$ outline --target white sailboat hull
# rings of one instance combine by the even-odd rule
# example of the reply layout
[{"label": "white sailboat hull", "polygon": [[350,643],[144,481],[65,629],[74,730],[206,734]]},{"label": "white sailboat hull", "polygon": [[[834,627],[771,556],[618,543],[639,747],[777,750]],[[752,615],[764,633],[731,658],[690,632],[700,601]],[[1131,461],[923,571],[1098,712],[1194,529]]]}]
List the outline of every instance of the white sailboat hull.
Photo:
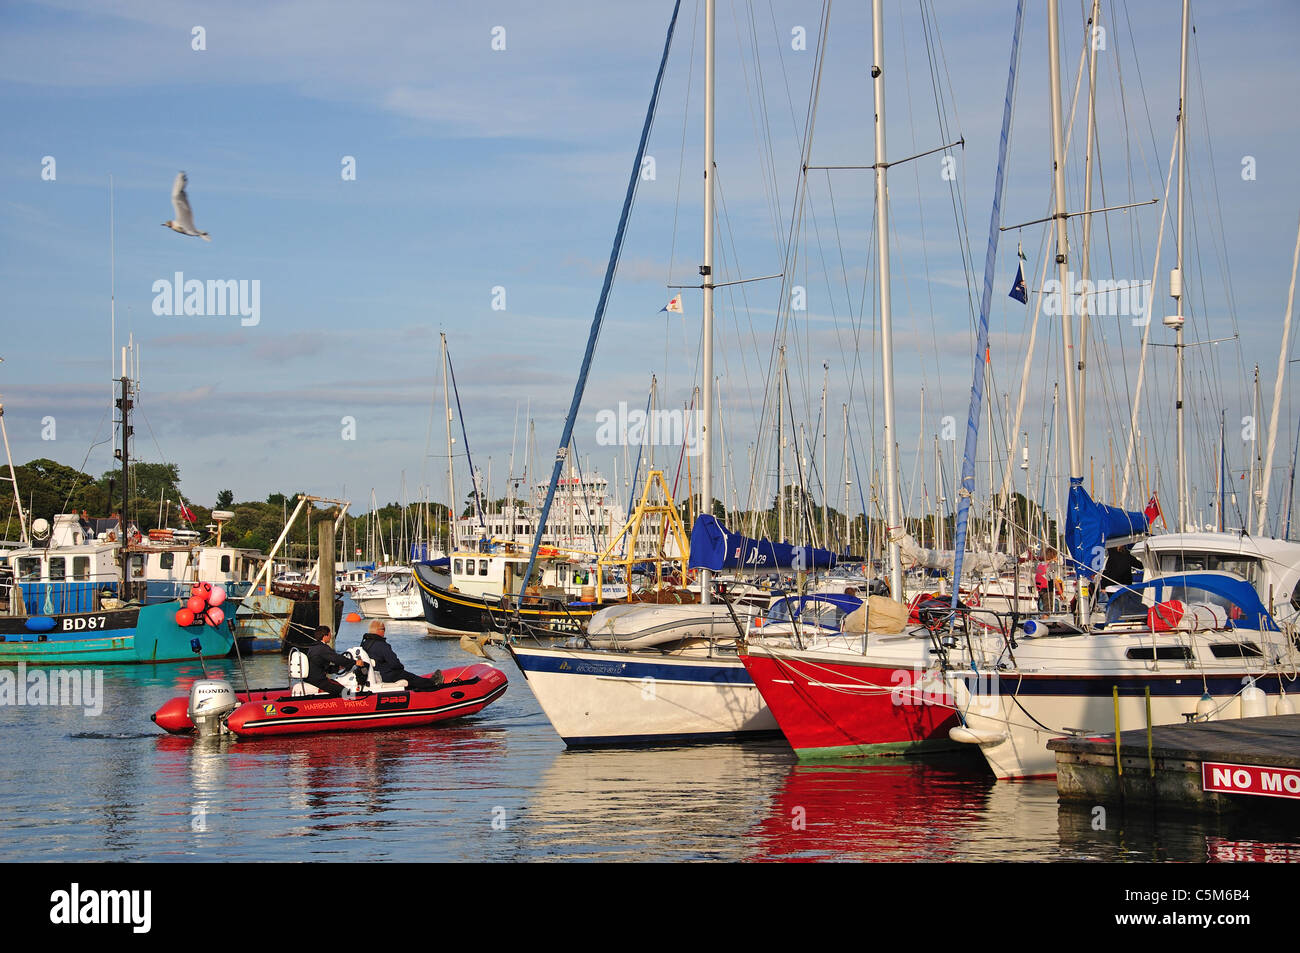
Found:
[{"label": "white sailboat hull", "polygon": [[[972,671],[950,673],[949,681],[964,726],[952,730],[951,738],[978,746],[998,779],[1019,779],[1056,776],[1055,754],[1047,749],[1047,741],[1074,733],[1111,736],[1117,729],[1115,688],[1118,692],[1118,730],[1142,729],[1147,723],[1147,690],[1150,694],[1151,725],[1180,724],[1200,711],[1217,720],[1274,712],[1286,684],[1295,677],[1295,661],[1280,633],[1248,635],[1264,652],[1263,656],[1228,658],[1216,655],[1213,649],[1241,643],[1242,633],[1200,633],[1194,639],[1175,634],[1115,635],[1098,634],[1020,642],[1015,668],[999,670],[992,690],[972,697],[966,687],[976,678]],[[1127,652],[1185,647],[1191,656],[1185,660],[1133,660]],[[1240,694],[1251,682],[1267,696],[1253,708]],[[989,667],[981,669],[987,682]]]},{"label": "white sailboat hull", "polygon": [[778,726],[738,657],[670,657],[658,652],[638,653],[513,645],[509,648],[549,720],[568,746],[694,743],[778,734]]},{"label": "white sailboat hull", "polygon": [[419,592],[413,588],[409,591],[388,596],[385,602],[385,611],[388,618],[395,620],[415,620],[424,618],[424,614],[422,602]]}]

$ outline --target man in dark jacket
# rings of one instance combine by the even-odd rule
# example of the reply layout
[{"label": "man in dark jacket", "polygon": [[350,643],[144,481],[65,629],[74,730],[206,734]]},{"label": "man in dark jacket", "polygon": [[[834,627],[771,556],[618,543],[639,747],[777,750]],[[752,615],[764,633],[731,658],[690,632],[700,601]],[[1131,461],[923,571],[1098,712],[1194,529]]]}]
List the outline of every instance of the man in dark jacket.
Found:
[{"label": "man in dark jacket", "polygon": [[435,672],[432,677],[426,678],[405,670],[399,659],[385,638],[385,624],[379,620],[375,620],[370,623],[368,634],[362,640],[361,647],[370,657],[384,682],[394,682],[401,679],[406,679],[408,689],[419,691],[433,691],[443,686],[443,678],[441,672]]},{"label": "man in dark jacket", "polygon": [[1142,564],[1132,553],[1131,544],[1113,548],[1108,555],[1098,583],[1099,590],[1114,586],[1123,587],[1111,595],[1107,605],[1107,620],[1115,620],[1127,615],[1139,614],[1142,610],[1141,596],[1130,588],[1134,581],[1134,572],[1142,570]]},{"label": "man in dark jacket", "polygon": [[351,657],[337,653],[333,648],[334,635],[328,626],[319,626],[313,635],[317,642],[305,651],[308,663],[308,672],[303,681],[332,696],[341,696],[344,691],[344,686],[332,679],[330,675],[348,671],[358,665]]}]

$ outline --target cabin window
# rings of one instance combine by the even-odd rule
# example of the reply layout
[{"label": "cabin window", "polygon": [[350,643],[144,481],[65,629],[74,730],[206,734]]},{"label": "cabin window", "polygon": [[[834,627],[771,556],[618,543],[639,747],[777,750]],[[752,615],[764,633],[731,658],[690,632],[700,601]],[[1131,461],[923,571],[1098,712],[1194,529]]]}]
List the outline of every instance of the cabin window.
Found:
[{"label": "cabin window", "polygon": [[220,567],[220,572],[229,574],[231,566],[231,557],[227,553],[221,556]]},{"label": "cabin window", "polygon": [[165,570],[170,570],[174,567],[175,555],[173,552],[165,552],[160,554],[159,559],[159,568]]},{"label": "cabin window", "polygon": [[463,575],[463,567],[462,560],[458,558],[454,560],[453,568],[455,575]]},{"label": "cabin window", "polygon": [[136,579],[144,578],[145,572],[144,557],[139,555],[131,557],[129,562],[131,573],[131,578]]},{"label": "cabin window", "polygon": [[49,561],[49,580],[52,582],[64,580],[66,575],[66,566],[64,557],[51,557]]},{"label": "cabin window", "polygon": [[1126,651],[1127,658],[1133,660],[1169,660],[1188,661],[1193,660],[1194,656],[1190,648],[1183,646],[1162,646],[1154,648],[1148,647],[1132,648]]},{"label": "cabin window", "polygon": [[483,576],[488,576],[488,561],[484,559],[479,561],[479,574]]},{"label": "cabin window", "polygon": [[1252,642],[1244,642],[1240,643],[1218,644],[1211,645],[1211,651],[1216,658],[1230,658],[1261,657],[1263,654],[1258,645]]},{"label": "cabin window", "polygon": [[90,558],[87,556],[75,556],[73,559],[73,576],[75,580],[82,581],[87,581],[90,577]]},{"label": "cabin window", "polygon": [[1161,554],[1159,563],[1161,572],[1168,574],[1205,571],[1219,571],[1233,573],[1245,579],[1254,585],[1260,581],[1260,560],[1253,557],[1231,554],[1183,552]]},{"label": "cabin window", "polygon": [[23,580],[39,580],[41,577],[41,561],[39,557],[28,557],[19,559],[18,564],[19,577]]}]

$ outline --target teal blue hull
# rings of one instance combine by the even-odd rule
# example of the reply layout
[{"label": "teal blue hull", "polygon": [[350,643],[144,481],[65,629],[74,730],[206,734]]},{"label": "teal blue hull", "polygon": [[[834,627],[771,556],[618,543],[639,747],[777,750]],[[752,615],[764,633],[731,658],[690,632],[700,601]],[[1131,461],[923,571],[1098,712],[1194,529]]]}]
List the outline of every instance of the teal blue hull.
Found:
[{"label": "teal blue hull", "polygon": [[228,624],[217,628],[208,625],[178,626],[174,617],[181,604],[172,602],[128,609],[29,618],[7,617],[0,620],[0,664],[78,665],[135,664],[191,660],[196,657],[190,642],[197,637],[204,657],[223,657],[231,652],[234,642]]}]

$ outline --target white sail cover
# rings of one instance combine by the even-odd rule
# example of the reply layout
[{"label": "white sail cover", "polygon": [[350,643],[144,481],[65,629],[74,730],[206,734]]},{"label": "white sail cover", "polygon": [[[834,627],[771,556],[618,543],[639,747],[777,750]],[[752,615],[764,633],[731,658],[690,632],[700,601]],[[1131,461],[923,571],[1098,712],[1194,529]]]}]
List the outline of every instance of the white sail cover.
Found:
[{"label": "white sail cover", "polygon": [[[903,534],[899,540],[900,548],[909,568],[916,566],[952,573],[954,564],[954,551],[929,549],[920,546],[911,534]],[[1003,553],[983,552],[970,550],[966,552],[963,561],[963,572],[1001,572],[1011,564],[1011,557]]]}]

